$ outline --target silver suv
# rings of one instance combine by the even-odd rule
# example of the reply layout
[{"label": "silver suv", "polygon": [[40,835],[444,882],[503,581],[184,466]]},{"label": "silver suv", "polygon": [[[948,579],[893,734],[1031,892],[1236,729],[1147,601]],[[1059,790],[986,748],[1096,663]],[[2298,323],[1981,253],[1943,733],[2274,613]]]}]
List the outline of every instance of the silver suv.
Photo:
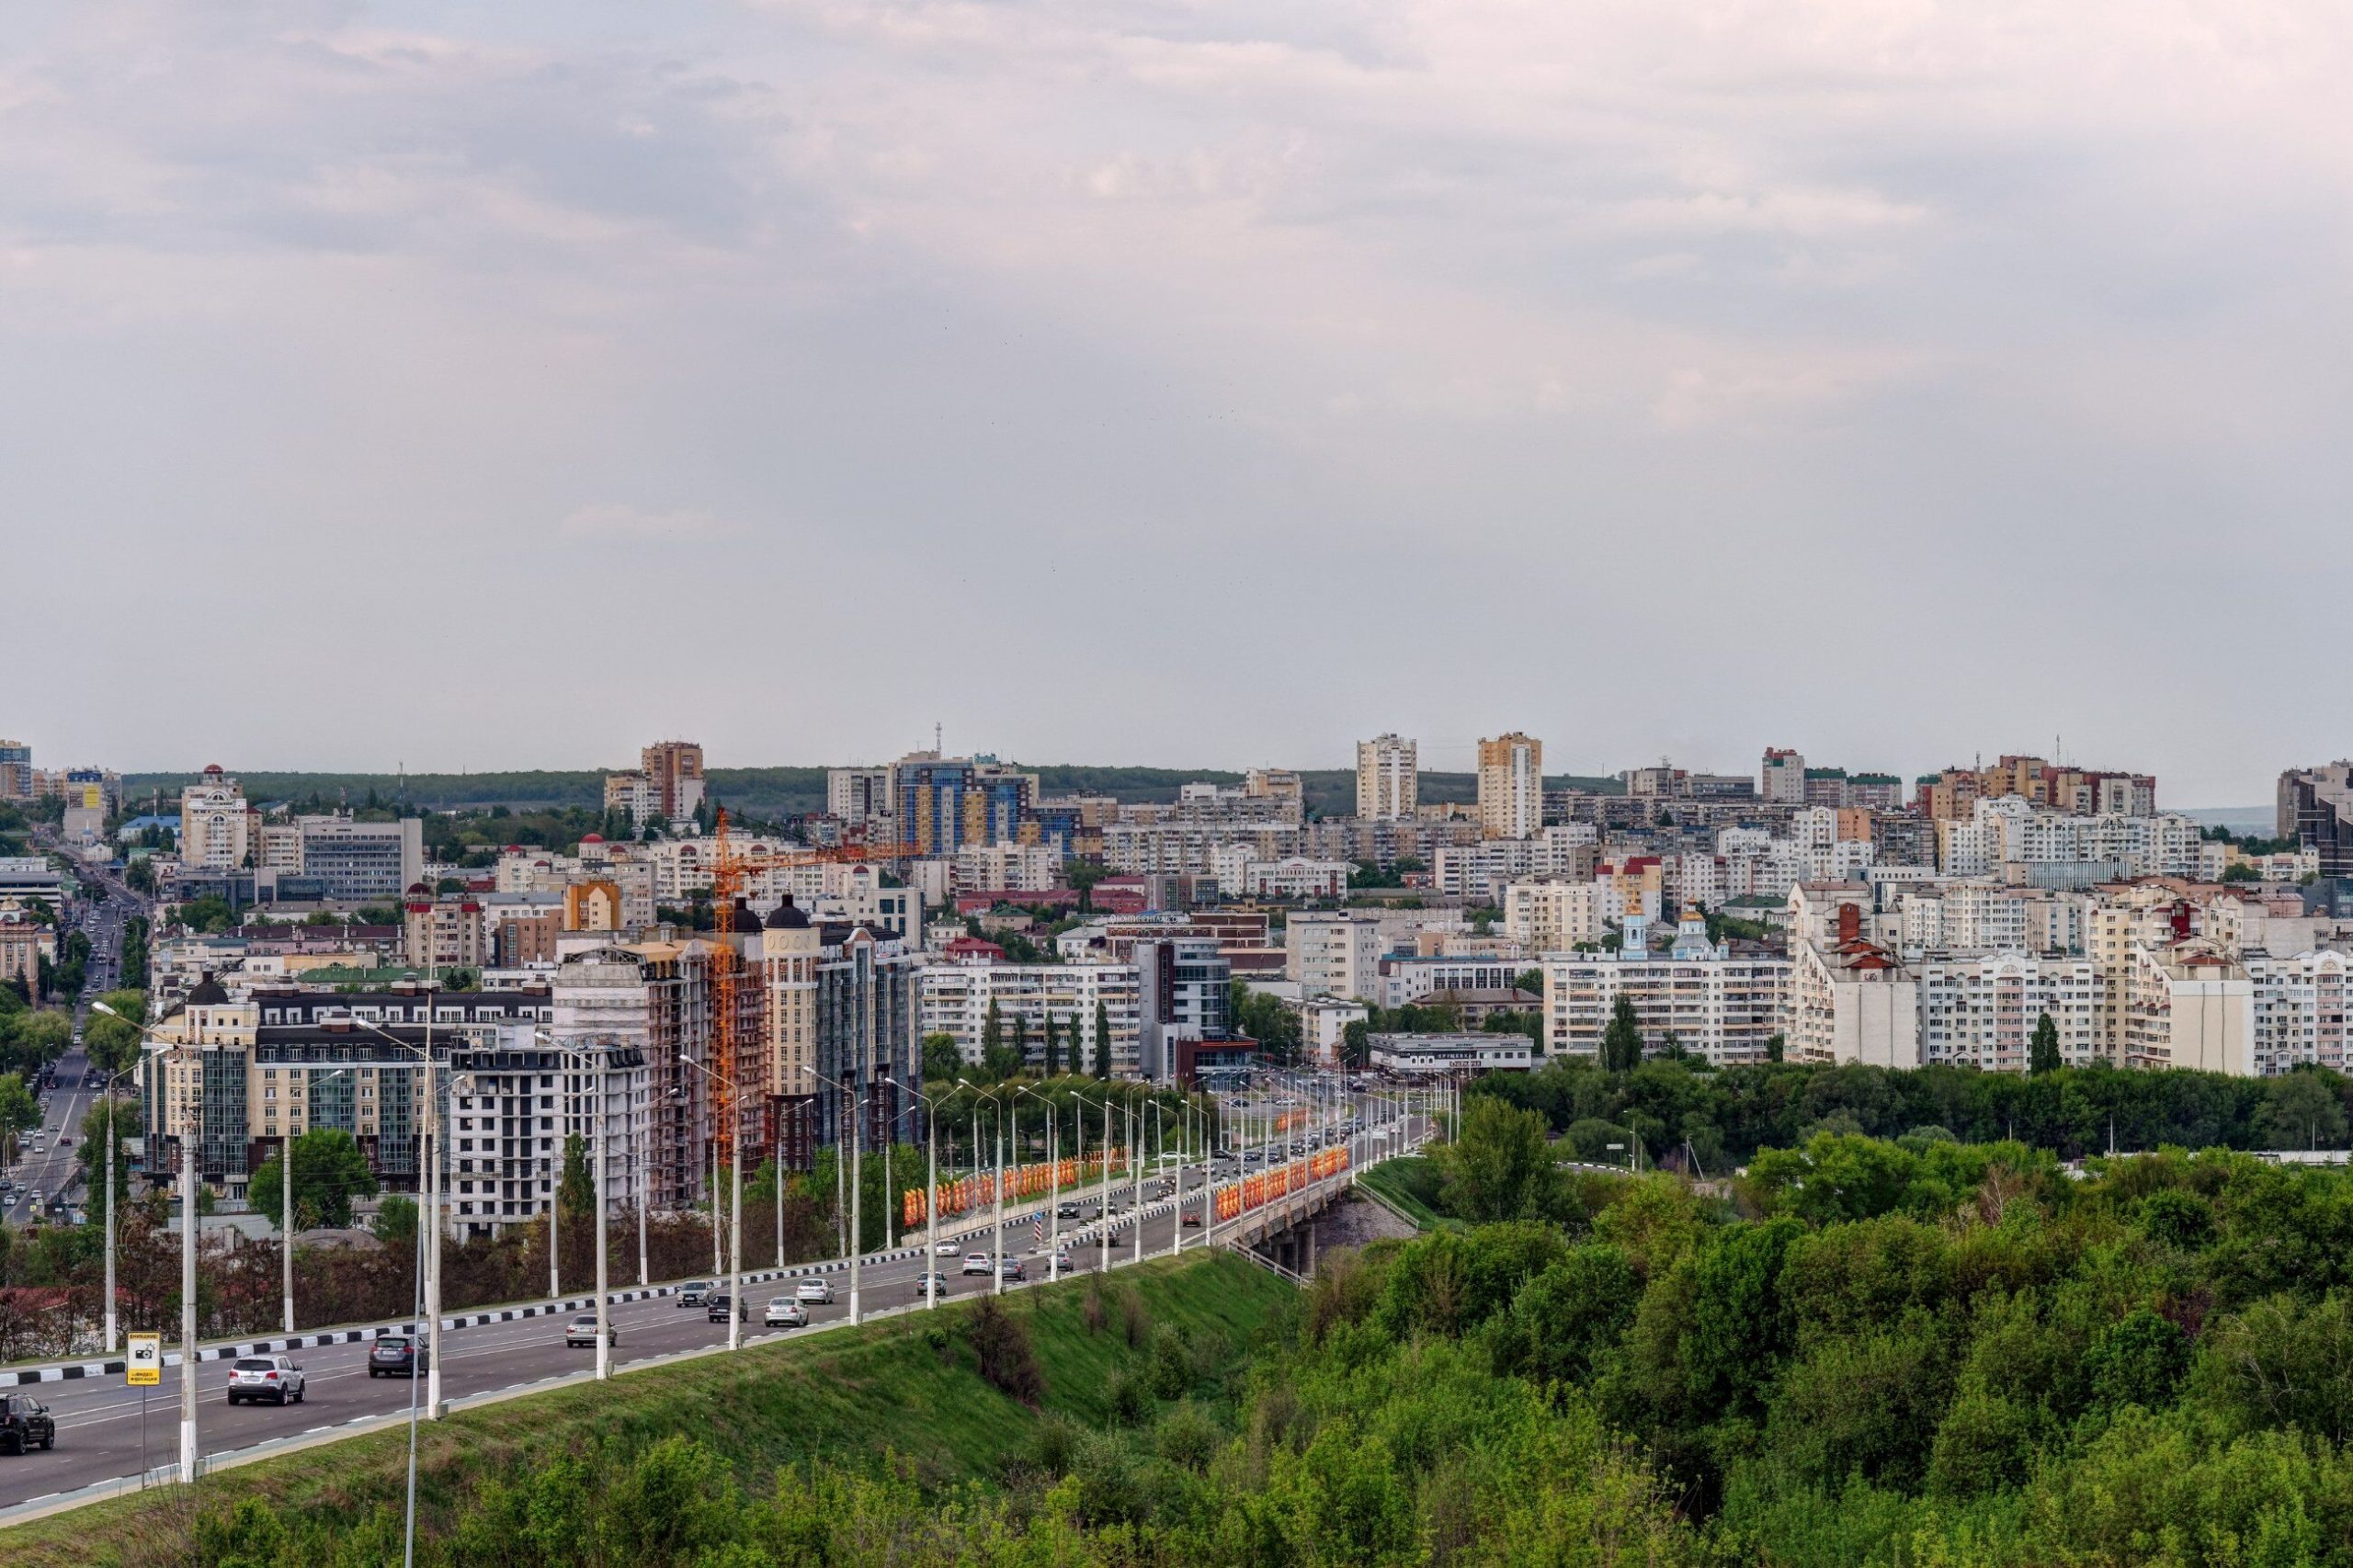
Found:
[{"label": "silver suv", "polygon": [[302,1403],[306,1390],[303,1369],[283,1354],[241,1357],[233,1363],[227,1398],[229,1404],[265,1400],[281,1405]]}]

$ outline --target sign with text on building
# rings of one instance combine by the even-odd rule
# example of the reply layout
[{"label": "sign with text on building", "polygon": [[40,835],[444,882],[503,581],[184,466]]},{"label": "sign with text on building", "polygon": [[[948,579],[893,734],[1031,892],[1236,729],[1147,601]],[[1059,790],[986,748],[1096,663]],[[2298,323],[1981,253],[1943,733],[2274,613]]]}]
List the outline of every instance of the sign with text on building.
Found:
[{"label": "sign with text on building", "polygon": [[131,1333],[128,1336],[127,1382],[129,1386],[160,1386],[162,1368],[161,1335],[154,1333]]}]

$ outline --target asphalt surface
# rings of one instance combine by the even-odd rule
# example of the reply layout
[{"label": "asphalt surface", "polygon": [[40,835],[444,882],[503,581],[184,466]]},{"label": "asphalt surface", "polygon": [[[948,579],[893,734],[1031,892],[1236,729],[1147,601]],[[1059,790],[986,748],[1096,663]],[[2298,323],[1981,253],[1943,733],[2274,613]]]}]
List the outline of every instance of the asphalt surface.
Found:
[{"label": "asphalt surface", "polygon": [[[139,1474],[176,1460],[181,1373],[167,1366],[161,1386],[143,1391],[127,1388],[120,1374],[22,1388],[51,1408],[58,1424],[56,1449],[0,1458],[0,1508]],[[309,1347],[290,1352],[307,1378],[304,1402],[285,1407],[226,1403],[230,1360],[202,1361],[198,1368],[199,1447],[208,1459],[270,1441],[407,1410],[413,1396],[406,1378],[368,1376],[368,1342]],[[444,1331],[440,1347],[444,1400],[528,1386],[592,1367],[595,1350],[563,1344],[568,1312]],[[616,1366],[725,1344],[726,1325],[665,1294],[608,1308],[620,1340],[611,1356]],[[926,1257],[861,1265],[860,1302],[868,1312],[919,1301]],[[790,1294],[792,1275],[779,1282],[746,1285],[754,1316],[743,1328],[744,1343],[756,1343],[801,1331],[765,1329],[759,1316],[771,1297]],[[1032,1282],[1046,1279],[1045,1247],[1033,1246],[1029,1224],[1007,1225],[1009,1254],[1023,1260]],[[942,1301],[968,1298],[989,1288],[988,1276],[960,1274],[961,1257],[936,1263],[946,1278]],[[1167,1253],[1177,1229],[1176,1214],[1165,1211],[1143,1221],[1145,1256]],[[848,1275],[824,1273],[836,1298],[831,1305],[809,1305],[813,1325],[847,1318]],[[1115,1267],[1133,1258],[1133,1231],[1122,1228],[1110,1248]],[[1096,1267],[1101,1249],[1086,1244],[1070,1249],[1074,1270]],[[1197,1166],[1188,1172],[1187,1188],[1198,1209],[1203,1176]],[[1380,1145],[1358,1134],[1358,1162],[1375,1158]],[[1064,1233],[1095,1217],[1091,1202],[1079,1221],[1063,1220]],[[1203,1244],[1201,1228],[1184,1228],[1188,1247]],[[634,1288],[621,1268],[614,1270],[614,1290]],[[1214,1179],[1232,1180],[1238,1167],[1222,1167]],[[422,1404],[426,1388],[419,1379],[415,1397]],[[1155,1201],[1148,1176],[1146,1206]],[[985,1230],[969,1244],[987,1242]]]},{"label": "asphalt surface", "polygon": [[[20,1138],[17,1161],[0,1172],[12,1187],[0,1194],[0,1219],[19,1225],[59,1215],[53,1201],[63,1197],[67,1210],[80,1208],[85,1195],[77,1156],[82,1118],[100,1096],[83,1085],[91,1069],[78,1043],[55,1063],[54,1085],[44,1097],[42,1124]],[[141,908],[134,897],[108,883],[106,900],[84,903],[74,918],[92,941],[92,953],[85,971],[85,998],[98,996],[119,984],[121,935],[124,922]],[[76,1000],[73,1018],[77,1037],[87,1019],[86,1001]],[[40,1193],[43,1212],[36,1213],[33,1194]]]}]

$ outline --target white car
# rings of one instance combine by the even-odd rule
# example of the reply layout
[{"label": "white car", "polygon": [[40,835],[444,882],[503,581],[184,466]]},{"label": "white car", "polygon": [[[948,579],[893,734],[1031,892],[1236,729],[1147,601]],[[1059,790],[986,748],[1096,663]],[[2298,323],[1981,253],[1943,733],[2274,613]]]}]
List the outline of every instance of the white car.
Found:
[{"label": "white car", "polygon": [[961,1271],[963,1275],[990,1275],[993,1271],[993,1260],[986,1251],[977,1251],[963,1256]]},{"label": "white car", "polygon": [[959,1256],[961,1251],[961,1244],[952,1239],[937,1243],[933,1250],[935,1256],[946,1257]]},{"label": "white car", "polygon": [[794,1298],[801,1302],[831,1305],[834,1301],[834,1291],[830,1281],[824,1278],[803,1278],[796,1283]]},{"label": "white car", "polygon": [[[567,1347],[594,1347],[597,1342],[597,1313],[591,1312],[575,1315],[566,1325],[565,1341]],[[607,1334],[608,1344],[616,1347],[619,1344],[618,1325],[608,1318]]]},{"label": "white car", "polygon": [[282,1405],[302,1403],[307,1390],[302,1369],[282,1354],[237,1358],[233,1363],[226,1400],[231,1404],[265,1401]]},{"label": "white car", "polygon": [[810,1320],[807,1309],[791,1297],[779,1296],[772,1299],[767,1304],[764,1315],[764,1325],[770,1328],[808,1326]]}]

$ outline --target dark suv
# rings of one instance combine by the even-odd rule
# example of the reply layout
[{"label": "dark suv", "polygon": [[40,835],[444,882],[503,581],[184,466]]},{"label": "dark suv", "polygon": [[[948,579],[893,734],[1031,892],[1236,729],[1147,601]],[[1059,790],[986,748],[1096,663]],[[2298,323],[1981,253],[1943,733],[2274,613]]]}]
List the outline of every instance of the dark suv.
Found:
[{"label": "dark suv", "polygon": [[19,1456],[32,1447],[51,1450],[55,1441],[55,1422],[48,1408],[26,1394],[0,1395],[0,1450]]},{"label": "dark suv", "polygon": [[419,1372],[430,1369],[430,1348],[421,1348],[415,1338],[402,1335],[386,1335],[371,1345],[368,1359],[368,1370],[371,1379],[388,1376],[415,1377]]}]

